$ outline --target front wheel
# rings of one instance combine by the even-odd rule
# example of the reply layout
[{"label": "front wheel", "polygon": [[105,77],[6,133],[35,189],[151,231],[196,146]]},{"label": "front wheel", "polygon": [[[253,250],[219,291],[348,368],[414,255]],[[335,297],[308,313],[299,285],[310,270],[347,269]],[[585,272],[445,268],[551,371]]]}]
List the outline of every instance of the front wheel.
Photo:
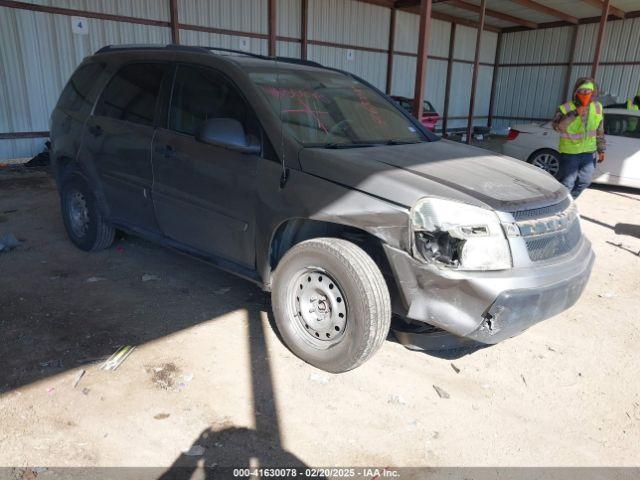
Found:
[{"label": "front wheel", "polygon": [[560,157],[558,153],[551,149],[543,149],[535,152],[529,157],[528,162],[529,163],[549,173],[557,179],[559,178],[560,166]]},{"label": "front wheel", "polygon": [[346,372],[362,364],[379,349],[389,332],[391,316],[390,296],[385,280],[376,264],[361,248],[345,240],[333,238],[316,238],[299,243],[289,250],[281,260],[274,274],[272,300],[276,324],[285,343],[298,357],[319,368],[334,373]]}]

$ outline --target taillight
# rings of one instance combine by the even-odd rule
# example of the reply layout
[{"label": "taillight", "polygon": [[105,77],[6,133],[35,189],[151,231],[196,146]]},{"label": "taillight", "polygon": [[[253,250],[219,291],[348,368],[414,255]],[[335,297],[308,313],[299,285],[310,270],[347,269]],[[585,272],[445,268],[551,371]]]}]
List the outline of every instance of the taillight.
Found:
[{"label": "taillight", "polygon": [[520,131],[515,129],[510,129],[508,134],[507,136],[507,140],[515,140],[518,136],[520,133]]}]

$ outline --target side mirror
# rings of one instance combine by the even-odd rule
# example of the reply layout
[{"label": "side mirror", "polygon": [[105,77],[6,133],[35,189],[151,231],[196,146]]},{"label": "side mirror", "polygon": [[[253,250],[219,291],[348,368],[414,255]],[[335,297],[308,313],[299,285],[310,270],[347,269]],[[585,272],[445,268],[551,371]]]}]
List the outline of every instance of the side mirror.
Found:
[{"label": "side mirror", "polygon": [[217,146],[231,150],[247,154],[258,154],[262,150],[258,142],[249,142],[242,125],[238,120],[229,118],[214,118],[206,121],[200,126],[196,132],[196,139],[201,142]]}]

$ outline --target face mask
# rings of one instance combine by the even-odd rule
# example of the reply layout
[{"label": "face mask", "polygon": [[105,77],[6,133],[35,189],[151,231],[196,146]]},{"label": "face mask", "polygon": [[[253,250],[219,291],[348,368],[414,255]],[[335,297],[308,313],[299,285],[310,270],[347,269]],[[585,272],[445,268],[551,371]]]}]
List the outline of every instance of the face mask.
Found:
[{"label": "face mask", "polygon": [[593,93],[580,94],[582,93],[577,93],[576,96],[579,101],[582,105],[586,107],[591,102],[592,94]]}]

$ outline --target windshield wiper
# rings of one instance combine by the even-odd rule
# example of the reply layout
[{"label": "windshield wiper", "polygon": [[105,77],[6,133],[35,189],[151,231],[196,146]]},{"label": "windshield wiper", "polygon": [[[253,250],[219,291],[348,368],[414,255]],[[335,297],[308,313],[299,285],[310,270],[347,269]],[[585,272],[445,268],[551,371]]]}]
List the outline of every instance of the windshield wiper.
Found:
[{"label": "windshield wiper", "polygon": [[368,143],[329,143],[321,146],[324,148],[329,149],[344,149],[357,148],[372,147],[376,144]]}]

